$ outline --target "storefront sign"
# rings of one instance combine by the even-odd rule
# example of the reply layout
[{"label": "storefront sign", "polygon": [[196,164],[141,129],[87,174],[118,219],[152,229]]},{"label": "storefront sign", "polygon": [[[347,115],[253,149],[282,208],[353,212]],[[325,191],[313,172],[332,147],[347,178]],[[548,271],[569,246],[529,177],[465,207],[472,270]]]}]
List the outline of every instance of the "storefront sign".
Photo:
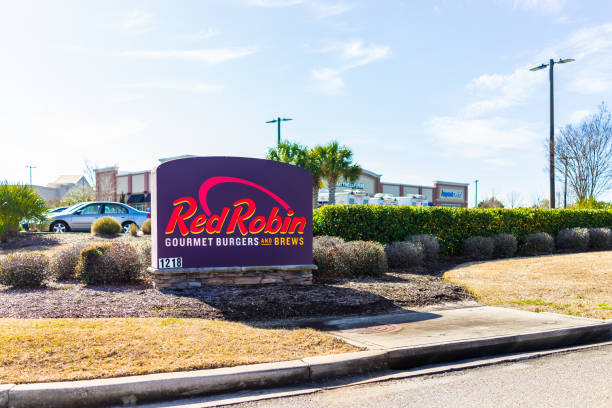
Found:
[{"label": "storefront sign", "polygon": [[358,182],[353,183],[345,182],[340,182],[335,185],[338,187],[359,188],[362,189],[364,188],[364,183]]},{"label": "storefront sign", "polygon": [[169,161],[161,164],[153,171],[152,189],[152,266],[159,269],[312,264],[312,185],[310,172],[296,166],[267,160],[235,157],[196,157]]},{"label": "storefront sign", "polygon": [[456,189],[441,188],[440,193],[440,198],[444,199],[459,200],[463,200],[464,196],[464,190]]}]

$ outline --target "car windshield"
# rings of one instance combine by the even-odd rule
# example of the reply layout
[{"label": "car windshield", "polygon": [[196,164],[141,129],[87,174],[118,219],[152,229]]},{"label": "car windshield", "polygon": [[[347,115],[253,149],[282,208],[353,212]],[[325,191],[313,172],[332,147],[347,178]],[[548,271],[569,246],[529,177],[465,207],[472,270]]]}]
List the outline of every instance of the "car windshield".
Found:
[{"label": "car windshield", "polygon": [[62,211],[63,212],[71,212],[78,208],[82,206],[87,203],[79,203],[71,206]]}]

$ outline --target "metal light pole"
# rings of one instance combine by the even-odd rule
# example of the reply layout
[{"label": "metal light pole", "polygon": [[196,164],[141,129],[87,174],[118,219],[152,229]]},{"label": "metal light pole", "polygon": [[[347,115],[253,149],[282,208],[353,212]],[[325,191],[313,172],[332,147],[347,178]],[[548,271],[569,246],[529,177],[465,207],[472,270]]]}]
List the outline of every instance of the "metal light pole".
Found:
[{"label": "metal light pole", "polygon": [[277,146],[280,145],[281,139],[281,121],[290,121],[294,119],[288,118],[282,118],[278,117],[277,119],[265,122],[266,123],[277,123]]},{"label": "metal light pole", "polygon": [[476,179],[475,182],[475,208],[478,207],[478,202],[477,189],[479,180]]},{"label": "metal light pole", "polygon": [[567,170],[568,163],[567,156],[563,156],[564,164],[564,208],[567,208],[567,186],[568,168]]},{"label": "metal light pole", "polygon": [[37,167],[35,166],[27,165],[24,167],[29,168],[30,187],[31,185],[32,187],[32,169]]},{"label": "metal light pole", "polygon": [[549,148],[549,163],[550,171],[549,175],[550,179],[550,208],[555,209],[555,188],[554,165],[554,154],[555,150],[554,135],[554,64],[561,64],[576,61],[573,59],[560,59],[556,62],[552,59],[550,59],[548,64],[541,64],[541,65],[530,69],[530,71],[537,71],[549,67],[550,97],[550,125]]}]

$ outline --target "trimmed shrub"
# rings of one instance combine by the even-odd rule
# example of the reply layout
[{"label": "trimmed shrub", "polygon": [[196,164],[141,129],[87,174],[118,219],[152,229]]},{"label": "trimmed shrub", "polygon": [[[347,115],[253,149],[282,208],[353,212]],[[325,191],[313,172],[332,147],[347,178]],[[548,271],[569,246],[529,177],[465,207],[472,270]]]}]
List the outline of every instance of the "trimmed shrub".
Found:
[{"label": "trimmed shrub", "polygon": [[138,236],[139,229],[137,225],[138,224],[133,223],[131,224],[130,225],[130,235],[133,236]]},{"label": "trimmed shrub", "polygon": [[387,270],[387,261],[384,248],[381,244],[373,242],[356,241],[350,242],[344,242],[340,240],[328,239],[323,239],[320,243],[316,239],[313,249],[313,261],[318,267],[314,274],[315,278],[322,277],[349,277],[372,276],[379,276]]},{"label": "trimmed shrub", "polygon": [[538,232],[544,232],[555,235],[563,229],[577,227],[612,227],[612,210],[574,210],[552,209],[465,209],[461,208],[361,205],[327,205],[313,211],[313,227],[315,235],[328,235],[337,236],[347,240],[377,241],[384,244],[395,241],[401,241],[415,234],[428,234],[437,236],[443,255],[461,255],[464,240],[473,236],[490,236],[501,233],[511,233],[522,243],[526,235]]},{"label": "trimmed shrub", "polygon": [[33,252],[16,252],[7,255],[6,257],[0,260],[0,284],[15,288],[39,287],[51,279],[52,276],[49,269],[49,260],[47,256],[41,253]]},{"label": "trimmed shrub", "polygon": [[492,237],[474,236],[476,237],[471,237],[465,240],[464,245],[464,255],[465,255],[473,259],[481,260],[490,259],[493,257],[494,249],[494,241]]},{"label": "trimmed shrub", "polygon": [[517,253],[518,243],[515,235],[502,233],[503,234],[498,234],[493,237],[494,245],[494,256],[498,258],[503,258],[512,257]]},{"label": "trimmed shrub", "polygon": [[341,245],[345,243],[345,241],[341,238],[330,236],[320,236],[318,237],[314,237],[313,240],[313,246],[332,247],[336,247]]},{"label": "trimmed shrub", "polygon": [[528,254],[549,253],[553,252],[554,246],[554,239],[550,234],[543,232],[525,235],[523,243],[521,249],[524,253]]},{"label": "trimmed shrub", "polygon": [[423,245],[410,242],[401,242],[393,242],[385,246],[385,252],[387,259],[388,267],[401,268],[422,265],[425,257]]},{"label": "trimmed shrub", "polygon": [[379,276],[387,271],[387,262],[384,247],[380,244],[375,242],[357,241],[350,241],[334,248],[332,259],[332,267],[335,275],[345,277],[350,277]]},{"label": "trimmed shrub", "polygon": [[556,244],[557,248],[575,251],[583,251],[589,248],[589,233],[588,229],[584,228],[573,228],[571,229],[565,229],[561,231],[557,234],[556,240]]},{"label": "trimmed shrub", "polygon": [[89,285],[119,283],[128,283],[136,280],[140,277],[143,265],[141,257],[137,249],[128,243],[117,242],[110,244],[94,245],[83,249],[76,267],[76,278]]},{"label": "trimmed shrub", "polygon": [[591,228],[588,230],[589,234],[589,247],[592,249],[608,249],[612,248],[612,231],[608,228]]},{"label": "trimmed shrub", "polygon": [[438,259],[440,248],[439,243],[437,237],[431,235],[421,234],[410,236],[410,241],[415,244],[419,244],[423,246],[424,253],[426,261],[434,261]]},{"label": "trimmed shrub", "polygon": [[142,264],[145,269],[151,266],[151,242],[149,241],[145,241],[138,248],[140,253],[141,259]]},{"label": "trimmed shrub", "polygon": [[96,235],[115,235],[119,234],[122,230],[121,224],[118,221],[111,217],[102,217],[94,222],[91,228],[91,232]]},{"label": "trimmed shrub", "polygon": [[19,231],[22,220],[26,219],[30,223],[44,223],[46,220],[46,202],[31,186],[23,185],[12,185],[5,182],[0,182],[0,242],[5,241],[9,235],[13,235]]},{"label": "trimmed shrub", "polygon": [[144,235],[149,235],[151,234],[151,221],[152,220],[148,219],[142,225],[141,229]]},{"label": "trimmed shrub", "polygon": [[81,252],[86,245],[75,244],[60,250],[54,254],[50,262],[49,266],[51,274],[59,281],[70,279],[75,277],[75,269],[80,257]]},{"label": "trimmed shrub", "polygon": [[335,252],[335,248],[345,243],[341,238],[326,236],[322,236],[320,237],[314,237],[313,242],[313,261],[318,267],[315,272],[315,276],[328,276],[333,275],[333,257]]}]

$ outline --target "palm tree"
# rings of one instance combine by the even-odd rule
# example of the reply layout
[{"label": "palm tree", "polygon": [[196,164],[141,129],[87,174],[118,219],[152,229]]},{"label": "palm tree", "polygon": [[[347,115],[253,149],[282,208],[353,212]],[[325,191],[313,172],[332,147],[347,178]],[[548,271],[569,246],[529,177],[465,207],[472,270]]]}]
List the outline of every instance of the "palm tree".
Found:
[{"label": "palm tree", "polygon": [[312,203],[314,209],[318,204],[318,196],[319,190],[322,184],[321,157],[314,149],[310,149],[299,144],[287,141],[283,141],[275,148],[268,149],[267,159],[296,165],[310,171],[312,178]]},{"label": "palm tree", "polygon": [[355,182],[359,177],[361,173],[361,167],[353,162],[353,153],[348,147],[339,145],[338,141],[331,141],[328,145],[322,146],[318,146],[314,148],[316,155],[321,158],[321,170],[322,176],[326,178],[328,182],[329,196],[329,204],[335,204],[335,199],[336,185],[339,179],[342,178],[349,182]]}]

